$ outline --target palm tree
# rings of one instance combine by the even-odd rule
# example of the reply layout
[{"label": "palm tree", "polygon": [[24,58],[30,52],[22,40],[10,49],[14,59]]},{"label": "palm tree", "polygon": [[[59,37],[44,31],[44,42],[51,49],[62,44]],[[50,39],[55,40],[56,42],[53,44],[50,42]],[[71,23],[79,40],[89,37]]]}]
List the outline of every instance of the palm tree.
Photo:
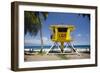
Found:
[{"label": "palm tree", "polygon": [[82,15],[83,17],[87,16],[90,21],[90,14],[79,14],[79,16]]},{"label": "palm tree", "polygon": [[48,15],[48,12],[35,12],[29,11],[25,11],[24,15],[25,17],[24,16],[24,21],[25,25],[24,23],[25,29],[24,30],[25,32],[23,33],[27,34],[28,31],[30,34],[30,35],[35,36],[36,36],[39,30],[40,30],[40,34],[41,44],[41,51],[43,49],[43,45],[42,32],[42,22],[45,21]]}]

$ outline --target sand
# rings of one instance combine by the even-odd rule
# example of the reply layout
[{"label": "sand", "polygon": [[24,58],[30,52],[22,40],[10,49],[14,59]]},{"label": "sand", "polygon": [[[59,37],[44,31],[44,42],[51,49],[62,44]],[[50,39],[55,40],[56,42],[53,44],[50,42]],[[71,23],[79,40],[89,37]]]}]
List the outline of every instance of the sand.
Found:
[{"label": "sand", "polygon": [[24,57],[24,59],[26,62],[31,61],[46,61],[50,60],[48,61],[53,60],[64,60],[77,59],[89,59],[90,58],[90,54],[88,53],[79,53],[79,55],[75,54],[77,53],[72,53],[60,54],[56,54],[52,53],[47,55],[48,54],[40,54],[32,53],[34,54],[30,53],[32,54],[28,53],[30,54],[25,54]]}]

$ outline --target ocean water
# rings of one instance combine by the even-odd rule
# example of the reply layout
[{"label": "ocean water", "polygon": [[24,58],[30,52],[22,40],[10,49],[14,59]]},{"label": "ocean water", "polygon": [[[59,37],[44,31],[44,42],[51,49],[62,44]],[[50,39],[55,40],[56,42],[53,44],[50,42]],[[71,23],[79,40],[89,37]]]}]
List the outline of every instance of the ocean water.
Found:
[{"label": "ocean water", "polygon": [[[79,49],[83,48],[81,49],[85,48],[83,49],[90,48],[90,45],[74,45],[74,48],[81,48]],[[24,46],[25,50],[26,48],[35,49],[40,49],[42,47],[40,46]],[[43,46],[43,48],[49,49],[51,46]],[[59,47],[54,47],[57,48]],[[68,46],[67,48],[69,48]],[[65,46],[64,45],[64,47],[65,47]]]}]

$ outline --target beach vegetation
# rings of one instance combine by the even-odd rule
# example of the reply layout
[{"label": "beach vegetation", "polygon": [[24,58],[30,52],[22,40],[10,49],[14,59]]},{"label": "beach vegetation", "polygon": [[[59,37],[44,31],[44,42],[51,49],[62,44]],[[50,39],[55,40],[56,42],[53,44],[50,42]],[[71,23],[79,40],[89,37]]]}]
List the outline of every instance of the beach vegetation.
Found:
[{"label": "beach vegetation", "polygon": [[44,52],[43,49],[39,49],[41,50],[37,53],[40,55],[42,55],[46,54],[45,50]]},{"label": "beach vegetation", "polygon": [[37,34],[39,30],[40,32],[41,46],[41,50],[40,50],[42,53],[43,45],[42,30],[42,26],[44,20],[45,21],[48,16],[48,12],[37,12],[29,11],[25,11],[24,15],[25,17],[24,16],[24,21],[25,25],[24,23],[25,28],[24,26],[25,30],[24,28],[24,34],[27,34],[27,32],[32,36],[36,36]]}]

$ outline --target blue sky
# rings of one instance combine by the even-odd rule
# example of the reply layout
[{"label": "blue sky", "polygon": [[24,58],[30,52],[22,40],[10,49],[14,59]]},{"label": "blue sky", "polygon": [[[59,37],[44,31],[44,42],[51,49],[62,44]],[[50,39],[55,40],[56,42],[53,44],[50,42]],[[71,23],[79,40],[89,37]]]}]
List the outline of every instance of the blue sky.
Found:
[{"label": "blue sky", "polygon": [[[50,25],[57,24],[70,25],[74,25],[75,26],[75,30],[71,33],[72,38],[74,39],[73,44],[78,45],[89,45],[90,43],[90,21],[88,17],[86,16],[83,17],[80,13],[80,16],[79,13],[63,13],[53,12],[49,12],[48,17],[45,21],[42,22],[42,28],[43,26],[42,30],[43,34],[43,39],[44,45],[51,45],[52,43],[51,39],[50,41],[51,30],[49,28]],[[40,45],[41,44],[40,40],[40,36],[39,31],[36,37],[31,36],[30,34],[26,34],[24,38],[25,40],[25,46]]]}]

